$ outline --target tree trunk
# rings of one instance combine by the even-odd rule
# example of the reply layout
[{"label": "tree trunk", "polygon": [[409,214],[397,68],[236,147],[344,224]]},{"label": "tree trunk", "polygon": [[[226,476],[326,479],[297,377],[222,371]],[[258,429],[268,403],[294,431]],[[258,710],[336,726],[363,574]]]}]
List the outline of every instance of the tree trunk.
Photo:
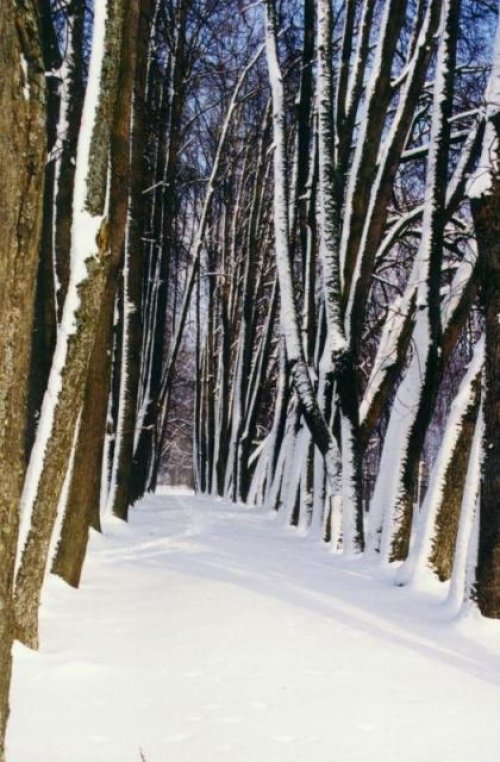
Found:
[{"label": "tree trunk", "polygon": [[[492,178],[492,193],[473,199],[472,205],[478,245],[481,261],[481,286],[485,317],[485,328],[484,423],[485,427],[483,445],[484,458],[481,479],[479,544],[476,592],[480,611],[487,617],[500,618],[500,396],[500,178],[498,174]],[[495,147],[488,146],[488,150],[497,151],[500,139],[500,124],[497,113],[494,125],[496,133]]]},{"label": "tree trunk", "polygon": [[89,362],[95,339],[95,333],[108,271],[111,264],[109,253],[109,227],[106,216],[109,147],[115,108],[123,16],[121,0],[110,0],[95,10],[92,52],[84,111],[83,127],[79,140],[76,172],[71,253],[72,270],[37,437],[32,452],[22,499],[22,517],[15,591],[16,636],[28,646],[38,647],[38,608],[60,496],[70,457],[77,418],[82,404]]},{"label": "tree trunk", "polygon": [[[47,81],[47,100],[46,117],[47,147],[48,157],[45,172],[42,227],[33,330],[33,342],[30,369],[28,401],[28,421],[26,449],[27,459],[34,440],[37,422],[50,369],[53,351],[55,346],[57,323],[54,238],[54,204],[56,189],[57,164],[54,155],[56,146],[60,105],[59,80],[57,76],[48,76]],[[61,71],[61,58],[57,39],[52,21],[50,0],[39,0],[39,19],[44,68],[46,72]]]},{"label": "tree trunk", "polygon": [[129,170],[132,93],[135,74],[136,33],[138,20],[138,0],[127,0],[124,16],[124,30],[118,86],[120,93],[111,138],[111,180],[109,221],[110,255],[97,330],[89,366],[83,409],[62,533],[53,569],[74,586],[78,586],[86,550],[89,525],[100,531],[100,504],[104,443],[111,376],[111,360],[115,303],[122,261],[129,200]]},{"label": "tree trunk", "polygon": [[36,12],[33,2],[26,0],[17,4],[1,2],[0,9],[0,164],[2,170],[0,189],[0,358],[0,470],[5,476],[0,497],[0,761],[4,762],[4,746],[8,709],[8,695],[11,671],[11,650],[13,638],[13,611],[12,600],[14,568],[19,521],[19,506],[25,467],[25,445],[27,390],[31,345],[33,310],[42,216],[43,171],[46,154],[45,81]]}]

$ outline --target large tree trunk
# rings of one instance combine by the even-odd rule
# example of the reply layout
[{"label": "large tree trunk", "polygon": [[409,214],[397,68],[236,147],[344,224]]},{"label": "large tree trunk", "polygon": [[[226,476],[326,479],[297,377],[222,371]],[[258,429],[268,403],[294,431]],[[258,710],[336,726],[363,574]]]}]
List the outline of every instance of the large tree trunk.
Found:
[{"label": "large tree trunk", "polygon": [[[445,209],[450,137],[450,119],[453,101],[455,64],[460,0],[445,0],[442,8],[443,30],[438,51],[431,132],[431,142],[428,158],[422,235],[416,259],[419,279],[416,298],[417,309],[413,334],[413,355],[399,387],[393,404],[372,504],[371,531],[372,547],[380,551],[385,560],[404,560],[408,553],[413,511],[414,485],[425,434],[430,423],[443,365],[440,294],[443,241],[446,218]],[[380,513],[384,514],[383,527],[377,526]],[[381,528],[382,534],[380,546],[377,535]]]},{"label": "large tree trunk", "polygon": [[480,379],[476,379],[476,397],[468,407],[461,425],[460,435],[447,469],[444,482],[442,498],[436,518],[436,533],[433,541],[432,552],[429,560],[440,581],[451,579],[462,501],[466,486],[467,465],[469,461],[479,408],[480,386]]},{"label": "large tree trunk", "polygon": [[60,544],[53,569],[74,586],[78,585],[85,556],[89,525],[100,530],[100,502],[104,443],[111,376],[111,355],[116,291],[118,287],[129,204],[130,134],[133,84],[135,75],[136,51],[136,36],[139,12],[138,0],[127,0],[124,18],[124,33],[118,86],[120,94],[111,139],[111,180],[109,221],[110,245],[110,258],[97,331],[89,366],[83,409]]},{"label": "large tree trunk", "polygon": [[74,432],[83,398],[89,360],[94,340],[97,318],[100,309],[106,274],[106,259],[108,255],[108,242],[105,225],[99,243],[99,251],[89,267],[87,279],[79,290],[81,306],[75,317],[79,325],[78,331],[72,335],[68,343],[67,360],[60,376],[61,386],[52,424],[50,437],[45,452],[43,471],[40,475],[32,508],[30,527],[22,553],[22,558],[16,578],[15,599],[16,627],[16,637],[31,648],[38,648],[38,608],[49,552],[49,548],[64,480],[71,454]]},{"label": "large tree trunk", "polygon": [[7,719],[13,633],[12,589],[19,520],[19,506],[25,467],[25,444],[27,392],[35,286],[41,226],[43,179],[46,145],[45,98],[45,81],[36,13],[34,3],[27,1],[15,4],[2,2],[0,7],[0,164],[2,171],[0,186],[0,358],[0,471],[5,476],[0,494],[0,761],[4,760],[4,744]]},{"label": "large tree trunk", "polygon": [[30,647],[38,647],[38,608],[60,496],[70,457],[75,428],[83,400],[87,372],[110,261],[109,250],[109,227],[106,216],[107,208],[108,156],[115,108],[122,23],[122,0],[109,0],[95,8],[92,52],[84,111],[83,128],[80,134],[76,167],[71,254],[72,269],[47,390],[42,408],[40,424],[31,457],[23,492],[21,525],[15,593],[16,636]]},{"label": "large tree trunk", "polygon": [[479,541],[475,591],[481,612],[487,617],[500,618],[500,510],[499,506],[500,484],[500,255],[500,175],[498,159],[500,148],[500,23],[497,28],[492,71],[485,96],[486,106],[486,122],[482,154],[477,171],[468,188],[474,220],[480,263],[481,293],[485,316],[485,365],[483,399],[482,403],[484,416],[483,456],[480,491]]},{"label": "large tree trunk", "polygon": [[[481,280],[482,298],[485,314],[485,352],[484,397],[483,402],[485,427],[483,445],[484,458],[481,478],[479,547],[477,573],[477,599],[481,612],[487,617],[500,618],[500,394],[500,178],[497,173],[492,179],[490,193],[474,199],[472,204],[478,245],[481,259]],[[496,136],[491,149],[491,131],[487,131],[485,141],[490,139],[488,150],[497,152],[500,141],[500,122],[497,111],[494,121]]]},{"label": "large tree trunk", "polygon": [[341,269],[339,255],[339,212],[337,205],[336,177],[334,164],[335,134],[332,105],[333,95],[332,53],[331,46],[332,22],[330,0],[318,0],[318,134],[319,154],[321,255],[323,264],[323,282],[327,331],[326,351],[330,368],[327,372],[335,381],[339,410],[341,433],[343,531],[344,551],[353,552],[363,548],[362,492],[361,479],[361,449],[359,443],[359,417],[357,383],[353,352],[346,339],[343,324]]},{"label": "large tree trunk", "polygon": [[407,561],[398,569],[397,580],[400,585],[411,581],[426,564],[432,564],[441,580],[450,579],[467,470],[480,400],[481,376],[484,357],[484,342],[481,338],[476,346],[475,352],[451,406],[439,451],[433,466],[427,491],[418,515],[412,546]]}]

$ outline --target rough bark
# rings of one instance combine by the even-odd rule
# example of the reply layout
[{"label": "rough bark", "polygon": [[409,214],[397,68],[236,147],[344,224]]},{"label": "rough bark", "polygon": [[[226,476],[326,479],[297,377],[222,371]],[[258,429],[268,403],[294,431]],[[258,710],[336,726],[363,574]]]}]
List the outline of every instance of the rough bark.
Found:
[{"label": "rough bark", "polygon": [[479,407],[481,382],[479,377],[475,384],[475,397],[471,402],[462,421],[460,435],[450,460],[445,478],[440,506],[436,518],[436,533],[434,538],[430,562],[438,577],[442,582],[450,579],[452,572],[454,555],[468,465]]},{"label": "rough bark", "polygon": [[[483,443],[484,458],[481,479],[479,544],[476,591],[477,599],[481,612],[487,617],[500,618],[500,511],[499,507],[500,483],[500,275],[500,178],[495,177],[491,194],[473,200],[473,212],[481,263],[481,292],[485,315],[485,387],[483,400],[485,428]],[[500,135],[500,121],[497,115],[495,123],[497,146]]]},{"label": "rough bark", "polygon": [[318,0],[318,133],[319,155],[321,252],[323,264],[323,286],[328,338],[326,352],[330,352],[331,372],[338,397],[342,436],[342,449],[343,535],[344,549],[351,551],[363,548],[361,449],[359,443],[359,413],[357,383],[353,353],[344,333],[343,322],[341,272],[339,256],[339,211],[337,204],[336,180],[334,161],[334,139],[335,131],[332,107],[333,93],[333,80],[331,43],[332,25],[331,6],[329,1]]},{"label": "rough bark", "polygon": [[45,113],[45,84],[37,18],[34,3],[26,1],[16,3],[1,3],[0,8],[0,163],[2,170],[0,189],[0,356],[2,360],[0,367],[0,470],[5,477],[0,496],[0,759],[4,760],[5,731],[8,715],[8,695],[11,671],[11,651],[13,636],[12,588],[19,519],[19,504],[25,468],[24,440],[26,428],[27,383],[31,346],[32,321],[42,213],[43,174],[46,146]]},{"label": "rough bark", "polygon": [[62,137],[61,152],[58,161],[57,192],[55,202],[55,212],[54,257],[59,289],[56,295],[57,303],[57,314],[60,319],[69,281],[72,213],[77,146],[80,127],[85,87],[84,82],[84,62],[83,58],[84,36],[84,3],[79,0],[71,0],[68,9],[71,37],[64,66],[65,81],[60,84],[66,89],[65,96],[67,100],[66,124],[62,128]]},{"label": "rough bark", "polygon": [[[446,190],[453,101],[455,66],[460,0],[447,0],[442,7],[443,24],[437,60],[437,73],[435,78],[430,150],[428,158],[422,235],[416,261],[419,268],[416,304],[417,308],[413,333],[415,347],[411,361],[399,386],[391,414],[372,506],[373,510],[372,537],[376,534],[373,529],[381,509],[385,515],[382,532],[382,555],[393,560],[404,560],[408,554],[413,512],[414,488],[421,451],[432,414],[442,372],[442,334],[440,292],[443,242],[446,217]],[[394,472],[387,488],[384,481],[389,462]]]},{"label": "rough bark", "polygon": [[129,169],[132,92],[135,73],[138,0],[128,0],[124,16],[124,29],[118,85],[119,98],[111,137],[111,177],[109,221],[110,253],[96,336],[90,361],[81,421],[61,538],[53,569],[74,586],[78,586],[86,550],[89,526],[100,530],[100,503],[104,442],[111,375],[111,356],[115,302],[121,267],[129,198]]},{"label": "rough bark", "polygon": [[62,374],[62,387],[55,414],[51,435],[46,450],[43,474],[40,479],[32,512],[31,525],[16,580],[15,597],[16,638],[31,648],[38,648],[38,611],[51,538],[64,479],[68,466],[77,419],[84,392],[89,360],[94,341],[97,316],[100,308],[105,279],[106,259],[108,254],[107,235],[104,227],[99,246],[99,255],[89,266],[89,275],[80,290],[81,306],[77,314],[78,330],[70,339],[66,366]]},{"label": "rough bark", "polygon": [[142,236],[143,232],[143,194],[146,170],[144,156],[147,129],[145,99],[149,44],[153,11],[153,0],[141,0],[138,24],[136,74],[134,89],[134,100],[130,172],[130,207],[127,236],[126,271],[124,275],[127,309],[123,311],[124,326],[121,349],[119,354],[122,371],[120,382],[124,387],[122,396],[123,406],[119,413],[119,435],[116,443],[117,451],[115,455],[116,471],[110,508],[114,514],[123,519],[127,517],[128,508],[140,491],[136,486],[135,491],[132,482],[135,432],[137,423],[137,409],[140,379],[140,365],[139,359],[143,338],[143,326],[141,312],[141,304],[144,269]]},{"label": "rough bark", "polygon": [[[91,91],[86,118],[91,120],[79,146],[77,161],[80,165],[80,178],[75,187],[74,223],[72,235],[72,258],[75,269],[69,288],[46,395],[47,404],[42,412],[41,437],[48,436],[41,455],[41,438],[33,449],[29,472],[24,489],[23,504],[25,528],[18,554],[19,558],[14,600],[17,637],[28,646],[36,648],[38,644],[38,610],[53,529],[65,476],[69,462],[77,418],[82,405],[88,369],[108,271],[111,263],[109,252],[109,225],[105,216],[108,178],[108,160],[111,130],[115,108],[123,8],[119,0],[108,0],[107,6],[100,9],[101,17],[94,25],[94,40],[102,39],[102,50],[96,42],[95,59],[89,77],[98,77],[99,91],[95,102]],[[97,232],[96,241],[83,239],[81,225],[92,225]],[[74,299],[78,299],[78,306],[75,311]]]}]

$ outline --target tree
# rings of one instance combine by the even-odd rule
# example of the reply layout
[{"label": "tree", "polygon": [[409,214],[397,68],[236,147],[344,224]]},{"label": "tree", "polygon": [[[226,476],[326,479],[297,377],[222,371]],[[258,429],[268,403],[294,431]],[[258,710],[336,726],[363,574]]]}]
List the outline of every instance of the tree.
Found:
[{"label": "tree", "polygon": [[486,125],[481,159],[473,181],[469,189],[480,260],[482,300],[485,316],[485,361],[483,402],[484,418],[483,460],[480,493],[480,522],[476,595],[480,609],[485,616],[500,618],[500,514],[498,500],[500,485],[498,467],[500,460],[500,327],[498,317],[500,313],[500,250],[499,246],[500,176],[498,165],[498,154],[500,142],[500,101],[498,96],[500,79],[500,25],[497,32],[492,71],[485,97],[486,105]]},{"label": "tree", "polygon": [[39,27],[35,4],[27,0],[15,3],[3,3],[0,9],[0,34],[2,41],[0,68],[0,160],[4,169],[0,188],[0,358],[0,462],[3,474],[8,475],[1,491],[0,508],[0,760],[4,761],[4,748],[11,669],[11,649],[14,635],[13,580],[19,522],[19,503],[25,469],[25,437],[27,426],[27,380],[29,372],[32,321],[42,219],[43,178],[46,146],[45,118],[46,92]]},{"label": "tree", "polygon": [[15,591],[16,637],[35,649],[38,643],[38,609],[61,492],[70,457],[75,429],[82,404],[89,362],[95,338],[96,327],[110,265],[110,227],[108,219],[108,154],[115,107],[118,79],[118,67],[123,19],[123,4],[118,0],[110,0],[95,7],[92,51],[83,114],[84,128],[80,131],[76,163],[71,248],[71,272],[62,317],[36,439],[32,452],[24,486]]}]

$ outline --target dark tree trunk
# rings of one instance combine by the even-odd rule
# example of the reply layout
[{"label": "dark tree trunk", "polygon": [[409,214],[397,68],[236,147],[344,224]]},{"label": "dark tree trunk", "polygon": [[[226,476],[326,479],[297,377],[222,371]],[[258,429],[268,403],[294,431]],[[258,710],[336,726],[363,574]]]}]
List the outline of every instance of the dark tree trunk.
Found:
[{"label": "dark tree trunk", "polygon": [[116,465],[116,485],[111,507],[114,514],[123,519],[127,518],[128,508],[142,493],[142,486],[138,485],[134,451],[134,444],[140,381],[140,357],[143,339],[143,316],[141,305],[144,271],[144,251],[142,239],[144,231],[143,209],[144,199],[143,193],[146,174],[144,155],[148,129],[145,99],[149,44],[153,10],[152,0],[141,0],[137,44],[136,79],[134,89],[134,105],[130,175],[130,211],[128,233],[128,250],[125,298],[129,306],[128,315],[123,314],[123,321],[127,320],[126,334],[118,353],[120,365],[124,372],[119,383],[124,386],[121,437],[115,444],[119,449],[115,455]]},{"label": "dark tree trunk", "polygon": [[107,275],[94,345],[90,361],[81,421],[61,539],[53,569],[74,586],[78,586],[86,550],[89,526],[100,530],[100,501],[104,443],[111,376],[111,358],[114,311],[124,244],[129,195],[130,133],[133,89],[136,58],[136,36],[139,9],[137,0],[127,0],[123,21],[124,25],[118,88],[119,94],[111,138],[111,180],[109,220],[110,234],[110,254]]},{"label": "dark tree trunk", "polygon": [[[55,284],[55,253],[53,243],[54,221],[54,206],[56,167],[54,151],[56,145],[59,111],[59,78],[50,75],[47,79],[47,98],[46,121],[48,159],[45,171],[42,230],[34,316],[32,356],[30,366],[28,405],[28,420],[26,448],[27,460],[35,437],[36,425],[50,369],[56,339],[57,319]],[[56,72],[61,67],[61,58],[53,25],[49,0],[39,0],[41,40],[44,67],[46,72]]]},{"label": "dark tree trunk", "polygon": [[0,185],[0,358],[0,472],[5,476],[0,494],[0,761],[4,762],[4,747],[12,660],[11,653],[14,632],[13,609],[13,581],[19,522],[19,506],[25,468],[25,447],[27,391],[31,345],[33,311],[42,217],[43,172],[46,155],[46,107],[45,80],[35,4],[29,0],[15,3],[1,2],[0,8],[0,163],[2,174]]},{"label": "dark tree trunk", "polygon": [[[474,200],[472,205],[479,252],[481,259],[481,292],[485,315],[485,386],[483,404],[485,425],[484,442],[484,457],[481,480],[479,546],[477,573],[477,599],[481,612],[488,617],[500,619],[500,389],[500,181],[497,175],[493,181],[492,194]],[[497,144],[500,136],[500,125],[495,123]]]},{"label": "dark tree trunk", "polygon": [[448,467],[444,482],[440,506],[436,518],[436,534],[434,539],[430,561],[441,582],[450,579],[452,572],[461,509],[471,448],[475,430],[480,399],[481,378],[475,381],[475,391],[474,398],[471,402],[461,423],[461,431]]},{"label": "dark tree trunk", "polygon": [[[35,454],[36,444],[32,456],[33,473],[29,484],[32,494],[26,509],[30,511],[30,524],[26,528],[26,536],[20,539],[23,544],[15,587],[16,636],[27,645],[36,648],[38,644],[38,609],[57,511],[65,476],[69,463],[77,420],[84,398],[86,380],[105,288],[112,261],[109,223],[105,216],[108,181],[108,161],[116,105],[123,19],[123,0],[108,0],[106,7],[101,7],[98,32],[105,30],[105,47],[92,52],[97,56],[97,71],[101,72],[97,104],[90,101],[86,118],[93,120],[78,153],[82,180],[74,213],[79,223],[94,224],[97,233],[96,240],[72,237],[72,247],[86,269],[86,275],[70,282],[72,299],[67,304],[60,333],[51,374],[54,386],[47,393],[46,423],[48,427],[48,437],[40,453]],[[75,313],[73,306],[77,299],[79,305]],[[61,356],[65,360],[59,365]]]}]

